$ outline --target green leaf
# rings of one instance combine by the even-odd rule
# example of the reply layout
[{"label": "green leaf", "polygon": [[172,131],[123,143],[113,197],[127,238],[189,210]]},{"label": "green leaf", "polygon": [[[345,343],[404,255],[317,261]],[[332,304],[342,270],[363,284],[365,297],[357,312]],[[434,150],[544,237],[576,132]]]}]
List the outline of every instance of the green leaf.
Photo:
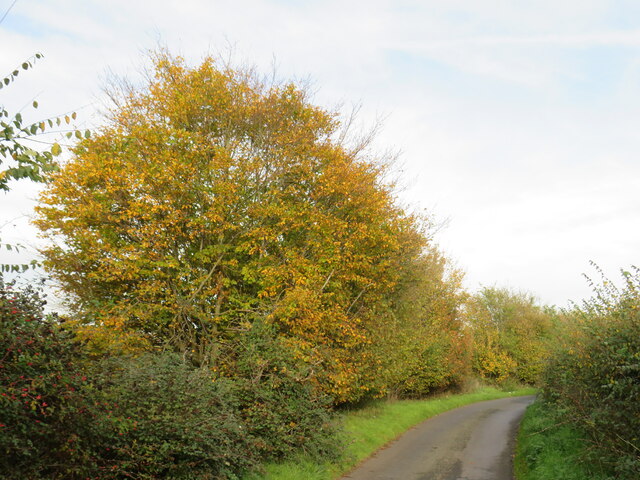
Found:
[{"label": "green leaf", "polygon": [[75,113],[74,111],[71,115],[71,116],[74,121],[77,117],[76,111]]},{"label": "green leaf", "polygon": [[79,139],[82,139],[82,135],[80,131],[78,130],[76,130],[75,133],[75,137]]},{"label": "green leaf", "polygon": [[22,67],[25,71],[26,70],[29,68],[29,64],[28,62],[24,62],[23,64],[22,62]]},{"label": "green leaf", "polygon": [[84,138],[87,139],[89,139],[91,135],[91,134],[90,130],[87,129],[84,134]]},{"label": "green leaf", "polygon": [[59,144],[55,142],[51,149],[51,153],[55,156],[56,156],[60,155],[61,151],[61,148]]},{"label": "green leaf", "polygon": [[38,108],[38,102],[34,100],[32,105],[33,105],[34,108]]}]

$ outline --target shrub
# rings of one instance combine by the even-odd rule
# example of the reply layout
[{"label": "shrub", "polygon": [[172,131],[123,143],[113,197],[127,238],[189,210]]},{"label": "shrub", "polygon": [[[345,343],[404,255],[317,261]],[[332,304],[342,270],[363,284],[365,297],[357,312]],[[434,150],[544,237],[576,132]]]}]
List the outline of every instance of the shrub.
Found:
[{"label": "shrub", "polygon": [[81,393],[87,378],[81,369],[82,349],[73,339],[71,334],[60,329],[55,317],[42,315],[44,302],[35,289],[14,290],[11,285],[5,285],[0,278],[0,477],[8,479],[49,478],[71,478],[84,472],[87,458],[83,443],[88,422],[87,405]]},{"label": "shrub", "polygon": [[624,272],[625,287],[619,290],[606,280],[595,291],[596,295],[574,313],[574,320],[579,326],[566,346],[555,355],[546,373],[545,397],[567,412],[574,421],[589,433],[599,453],[598,460],[610,463],[615,467],[620,479],[636,479],[640,476],[640,271],[636,268],[633,274]]},{"label": "shrub", "polygon": [[309,368],[302,368],[272,328],[258,321],[232,345],[225,361],[227,375],[221,375],[217,368],[195,367],[176,354],[165,352],[146,353],[138,357],[90,358],[83,347],[53,316],[45,317],[42,310],[44,302],[33,288],[17,292],[0,282],[0,477],[8,479],[122,479],[233,479],[256,465],[259,460],[281,458],[302,450],[317,456],[337,456],[336,438],[328,407],[330,403],[313,385],[313,374]]},{"label": "shrub", "polygon": [[94,375],[90,393],[95,402],[94,454],[100,478],[146,478],[200,479],[235,478],[261,460],[283,458],[302,451],[324,459],[338,456],[335,431],[329,409],[330,402],[310,382],[310,372],[299,367],[281,339],[276,337],[272,328],[257,321],[226,353],[236,358],[221,371],[218,364],[211,368],[189,366],[178,355],[170,353],[150,353],[137,358],[120,358],[103,360]]},{"label": "shrub", "polygon": [[337,435],[330,411],[330,399],[313,386],[313,369],[293,359],[293,355],[284,340],[276,336],[273,328],[261,321],[256,321],[235,346],[237,358],[233,371],[241,412],[248,430],[255,440],[257,449],[263,458],[276,459],[286,457],[300,450],[317,457],[334,458],[338,455]]},{"label": "shrub", "polygon": [[254,464],[256,456],[251,440],[236,413],[237,406],[231,382],[224,379],[215,379],[207,369],[190,367],[179,356],[169,353],[142,354],[139,358],[117,358],[103,361],[97,370],[90,394],[94,400],[94,453],[97,471],[101,479],[131,478],[144,479],[168,478],[173,479],[201,479],[236,478],[241,472]]}]

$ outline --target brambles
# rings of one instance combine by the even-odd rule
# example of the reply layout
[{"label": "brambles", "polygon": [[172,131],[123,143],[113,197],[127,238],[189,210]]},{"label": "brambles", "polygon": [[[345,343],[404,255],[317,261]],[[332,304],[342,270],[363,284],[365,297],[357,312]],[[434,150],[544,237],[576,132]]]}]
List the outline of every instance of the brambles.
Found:
[{"label": "brambles", "polygon": [[[0,165],[7,161],[11,161],[11,166],[0,171],[0,190],[8,191],[8,181],[14,179],[29,178],[34,181],[42,181],[45,175],[55,169],[54,156],[60,155],[60,145],[56,143],[47,151],[38,151],[28,146],[29,140],[53,126],[55,121],[60,126],[61,120],[57,118],[40,121],[25,124],[21,113],[10,114],[4,106],[0,106]],[[23,63],[0,81],[0,89],[5,90],[18,76],[20,72],[33,68],[33,64],[43,56],[38,53]],[[31,105],[34,109],[38,108],[38,101],[33,101]]]},{"label": "brambles", "polygon": [[[70,130],[58,131],[68,139],[73,138],[77,139],[88,138],[91,133],[87,130],[82,132],[70,126],[77,116],[75,112],[55,117],[40,119],[33,122],[26,122],[21,112],[10,113],[4,106],[0,106],[0,165],[8,161],[10,166],[0,171],[0,190],[9,191],[8,181],[27,178],[38,183],[44,181],[51,172],[57,170],[57,164],[54,158],[61,154],[62,148],[58,142],[51,142],[49,148],[44,150],[30,146],[41,142],[35,138],[56,127],[69,126]],[[37,53],[0,80],[0,89],[5,93],[7,88],[13,83],[21,72],[33,68],[35,62],[43,57],[41,53]],[[36,109],[40,106],[34,99],[31,103],[32,109]]]},{"label": "brambles", "polygon": [[91,387],[85,390],[85,394],[92,402],[91,458],[93,470],[101,479],[143,478],[204,479],[219,478],[233,478],[241,472],[253,466],[260,457],[255,448],[255,440],[251,431],[247,431],[238,410],[238,403],[232,382],[214,378],[209,371],[187,365],[176,354],[157,353],[143,355],[137,358],[116,358],[104,360],[96,365]]},{"label": "brambles", "polygon": [[[70,126],[77,116],[75,112],[60,116],[40,119],[36,121],[28,122],[23,117],[23,112],[10,113],[4,105],[0,105],[0,193],[9,191],[9,182],[13,180],[29,179],[35,182],[43,182],[47,180],[49,175],[58,168],[56,157],[62,152],[62,148],[58,142],[46,142],[38,137],[46,133],[51,133],[53,128],[57,129],[61,126]],[[5,77],[0,80],[0,88],[5,94],[7,88],[13,83],[21,72],[33,68],[35,62],[43,57],[41,53],[36,53]],[[0,277],[5,273],[19,273],[38,266],[38,262],[34,260],[29,263],[15,264],[0,264]],[[71,139],[89,138],[90,134],[89,130],[82,132],[74,128],[64,131],[56,130],[52,131]],[[0,240],[0,249],[5,248],[10,251],[19,252],[23,245],[3,243]],[[38,101],[33,100],[30,105],[35,111],[39,106]],[[41,148],[42,143],[50,143],[50,147],[46,149]]]}]

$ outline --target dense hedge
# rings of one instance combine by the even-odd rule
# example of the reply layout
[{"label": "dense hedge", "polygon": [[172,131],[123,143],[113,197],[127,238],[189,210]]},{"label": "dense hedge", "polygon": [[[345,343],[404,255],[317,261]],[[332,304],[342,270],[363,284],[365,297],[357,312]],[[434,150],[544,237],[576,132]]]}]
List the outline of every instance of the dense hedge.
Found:
[{"label": "dense hedge", "polygon": [[312,373],[311,368],[295,360],[284,341],[275,334],[273,327],[257,320],[249,330],[240,335],[237,343],[232,347],[236,358],[231,372],[240,413],[247,428],[255,439],[255,446],[261,457],[273,460],[282,458],[301,450],[313,456],[320,456],[326,459],[337,457],[338,453],[334,424],[330,413],[331,399],[321,394],[311,383]]},{"label": "dense hedge", "polygon": [[232,384],[224,380],[215,380],[207,370],[189,367],[176,354],[147,354],[135,359],[112,359],[102,362],[91,387],[84,392],[94,401],[93,416],[94,439],[93,452],[100,478],[135,478],[144,479],[167,478],[230,478],[255,463],[257,455],[236,408],[237,404]]},{"label": "dense hedge", "polygon": [[0,381],[0,477],[8,479],[118,479],[123,478],[232,479],[266,459],[282,458],[300,449],[326,456],[337,453],[333,427],[327,405],[292,362],[286,348],[272,336],[269,328],[258,324],[240,337],[244,341],[232,346],[236,371],[231,379],[214,367],[194,367],[172,352],[147,353],[137,357],[90,359],[71,334],[62,330],[56,318],[43,316],[41,299],[33,290],[16,291],[0,284]]},{"label": "dense hedge", "polygon": [[55,478],[73,475],[82,471],[85,462],[83,440],[87,438],[86,427],[87,403],[81,392],[87,378],[83,373],[79,363],[82,358],[82,351],[70,334],[58,329],[54,318],[43,316],[42,308],[44,303],[33,289],[14,291],[11,286],[5,286],[0,279],[0,477],[5,478]]},{"label": "dense hedge", "polygon": [[573,314],[574,332],[553,359],[546,373],[545,397],[588,433],[594,443],[597,460],[612,465],[621,479],[635,480],[640,477],[640,273],[636,268],[632,273],[624,272],[625,287],[619,290],[608,280],[596,289],[596,295]]}]

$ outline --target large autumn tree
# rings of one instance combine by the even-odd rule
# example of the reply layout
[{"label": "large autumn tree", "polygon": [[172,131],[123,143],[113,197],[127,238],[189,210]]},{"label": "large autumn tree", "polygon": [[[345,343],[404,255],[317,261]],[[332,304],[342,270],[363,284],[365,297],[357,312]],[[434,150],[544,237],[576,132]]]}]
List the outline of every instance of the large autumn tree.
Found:
[{"label": "large autumn tree", "polygon": [[355,399],[372,388],[377,372],[370,346],[377,322],[393,307],[390,295],[403,274],[404,265],[422,257],[426,244],[420,221],[397,206],[392,187],[383,182],[386,164],[343,141],[343,123],[337,114],[313,105],[304,89],[292,83],[266,82],[248,69],[225,67],[208,57],[196,68],[164,52],[154,55],[154,69],[146,87],[120,95],[106,126],[90,139],[83,140],[42,196],[36,223],[53,245],[44,251],[46,266],[74,301],[72,306],[81,331],[98,348],[135,348],[167,344],[200,363],[225,369],[223,354],[241,332],[261,318],[275,325],[295,356],[310,365],[312,377],[339,401]]}]

